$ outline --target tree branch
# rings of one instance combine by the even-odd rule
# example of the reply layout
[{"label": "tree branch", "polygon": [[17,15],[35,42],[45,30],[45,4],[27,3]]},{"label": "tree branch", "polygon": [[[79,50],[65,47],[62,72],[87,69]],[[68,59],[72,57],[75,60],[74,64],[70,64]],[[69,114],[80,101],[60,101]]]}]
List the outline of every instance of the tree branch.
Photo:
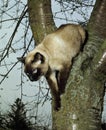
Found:
[{"label": "tree branch", "polygon": [[29,20],[31,27],[34,37],[35,40],[37,45],[38,44],[39,44],[48,33],[53,32],[54,28],[55,30],[55,25],[53,19],[51,8],[51,1],[49,0],[38,0],[40,1],[36,0],[29,0],[28,3],[29,19]]},{"label": "tree branch", "polygon": [[4,50],[1,55],[0,63],[4,60],[6,56],[8,56],[10,48],[11,48],[11,45],[15,35],[20,24],[27,11],[26,6],[25,7],[22,12],[19,20],[17,23],[15,28],[7,44],[6,43],[6,48],[5,46]]}]

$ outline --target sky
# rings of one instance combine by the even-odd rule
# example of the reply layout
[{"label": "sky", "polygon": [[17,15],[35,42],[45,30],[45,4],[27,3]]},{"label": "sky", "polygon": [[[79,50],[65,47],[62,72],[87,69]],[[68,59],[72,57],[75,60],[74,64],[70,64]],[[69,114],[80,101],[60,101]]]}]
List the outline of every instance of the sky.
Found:
[{"label": "sky", "polygon": [[[40,82],[36,82],[34,83],[30,82],[28,78],[24,74],[23,79],[24,83],[23,84],[22,91],[23,89],[23,95],[22,100],[26,105],[27,103],[27,109],[32,109],[30,113],[29,112],[30,116],[36,115],[36,111],[39,116],[40,119],[42,116],[42,121],[46,116],[46,120],[42,122],[44,123],[48,123],[50,120],[51,112],[51,100],[47,100],[43,105],[44,98],[42,101],[41,106],[40,104],[38,109],[36,106],[37,106],[36,104],[39,100],[38,96],[36,96],[39,91],[40,91],[40,87],[39,87],[41,83],[44,79],[40,80]],[[6,79],[0,85],[0,112],[1,110],[3,114],[4,113],[10,110],[10,105],[13,104],[16,99],[17,98],[21,98],[21,74],[20,67],[22,67],[21,63],[18,63],[15,68],[11,71]],[[0,51],[5,47],[9,40],[9,39],[13,32],[16,25],[17,21],[13,20],[10,20],[10,22],[2,22],[2,24],[0,24]],[[24,32],[26,28],[27,24],[25,20],[23,20],[21,25],[17,32],[13,41],[13,47],[17,49],[17,50],[22,46],[24,41],[23,36],[25,32]],[[8,64],[16,62],[18,57],[22,56],[23,52],[23,49],[21,52],[20,50],[16,52],[10,53],[9,57],[6,58],[6,61],[1,64],[0,65],[0,74],[6,74],[7,72],[11,67],[11,65],[8,65],[8,67],[3,67],[3,64],[8,63]],[[16,6],[11,10],[8,10],[6,14],[3,14],[0,18],[2,17],[2,19],[0,19],[1,20],[11,19],[12,18],[19,17],[21,12],[22,12],[24,5],[20,3],[20,7]],[[27,35],[29,35],[27,39],[26,38],[26,42],[29,42],[30,38],[32,35],[31,31],[29,30]],[[9,4],[7,5],[11,7],[15,4],[14,0],[10,0]],[[48,87],[46,83],[43,85],[42,83],[42,86],[46,86],[45,87],[43,90],[44,93],[46,93]],[[2,9],[4,8],[1,8],[3,4],[2,4],[1,0],[0,1],[0,13],[2,13]],[[0,76],[0,81],[2,80],[2,76]],[[16,9],[21,11],[15,12]],[[25,1],[26,3],[26,0],[22,1],[24,2]],[[9,8],[5,8],[5,10],[7,9]],[[40,94],[41,96],[43,95],[41,94]],[[49,121],[48,122],[44,122],[47,121]],[[17,43],[18,41],[18,45]],[[12,52],[12,50],[10,51]]]},{"label": "sky", "polygon": [[[0,109],[5,112],[5,111],[9,109],[8,105],[12,104],[17,97],[21,98],[21,89],[20,85],[21,81],[21,74],[20,69],[21,65],[19,62],[10,74],[8,78],[1,84],[0,85],[0,105],[1,103]],[[65,14],[65,17],[63,12],[61,15],[59,11],[61,10],[64,12],[64,8],[60,7],[59,4],[52,0],[52,9],[55,17],[54,18],[56,26],[58,27],[62,24],[70,22],[77,21],[78,19],[83,20],[83,19],[79,13],[78,15],[78,12],[73,15],[70,15],[70,13]],[[33,83],[29,81],[27,77],[24,75],[25,76],[23,80],[24,80],[23,91],[23,101],[29,103],[27,102],[32,102],[34,107],[36,103],[35,103],[38,97],[34,96],[35,95],[39,92],[40,86],[39,84],[45,79],[41,78],[43,79],[39,82]],[[0,26],[1,26],[0,33],[0,50],[5,46],[7,42],[15,27],[15,21],[10,21],[10,23],[6,22],[3,22]],[[17,45],[15,44],[22,36],[23,33],[24,35],[24,30],[27,25],[27,22],[26,24],[24,23],[26,25],[20,27],[17,31],[18,32],[14,39],[13,44],[14,42],[14,47],[16,47],[17,49],[21,48],[19,44]],[[48,100],[42,108],[40,105],[39,110],[40,114],[47,114],[51,112],[51,100]],[[26,0],[24,0],[21,4],[16,6],[16,8],[13,8],[13,9],[10,14],[14,16],[15,18],[15,15],[19,16],[22,9],[24,5],[23,3],[25,2],[26,4]],[[20,52],[10,54],[8,58],[7,57],[6,62],[11,63],[17,61],[17,57],[20,57],[22,52],[23,51],[18,51]],[[0,73],[2,73],[4,74],[10,67],[5,68],[5,67],[0,68]],[[0,16],[4,19],[10,18],[9,17],[9,15],[7,14]],[[8,4],[8,6],[14,4],[14,0],[11,0]],[[91,9],[90,9],[87,11],[86,12],[89,18],[91,11]],[[55,18],[58,17],[58,16],[62,18],[64,17],[69,21],[62,19]],[[3,5],[2,0],[0,0],[0,7]],[[48,88],[47,84],[45,83],[42,85],[47,88]],[[29,31],[28,34],[29,37],[31,37],[31,31]],[[15,9],[19,10],[21,11],[14,12]],[[45,89],[44,90],[45,93],[49,90]],[[22,42],[21,39],[19,43],[21,44],[22,44],[23,40]],[[27,42],[29,42],[29,39],[31,38],[27,38]],[[104,108],[105,110],[106,113],[106,108]],[[0,78],[2,78],[1,75]],[[24,20],[23,22],[25,22]],[[26,95],[28,96],[25,96]]]}]

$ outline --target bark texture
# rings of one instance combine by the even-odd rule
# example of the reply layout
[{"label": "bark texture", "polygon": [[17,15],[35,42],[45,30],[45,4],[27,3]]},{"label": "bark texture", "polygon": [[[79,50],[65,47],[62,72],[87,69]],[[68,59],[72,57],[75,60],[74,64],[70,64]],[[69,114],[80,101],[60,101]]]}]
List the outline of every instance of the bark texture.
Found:
[{"label": "bark texture", "polygon": [[[83,51],[74,61],[67,84],[65,93],[62,97],[62,106],[60,111],[58,112],[53,111],[53,130],[101,130],[101,115],[103,107],[104,88],[104,84],[106,81],[106,62],[102,63],[103,64],[98,64],[102,56],[104,51],[106,51],[106,40],[105,42],[106,36],[106,14],[103,12],[106,12],[106,0],[97,0],[93,11],[88,25],[88,31],[89,35],[88,40],[85,46]],[[101,68],[104,67],[104,69]]]},{"label": "bark texture", "polygon": [[54,31],[55,27],[55,25],[53,19],[51,7],[51,1],[49,0],[28,0],[28,5],[29,19],[30,25],[34,36],[35,42],[36,40],[36,45],[40,43],[47,34]]},{"label": "bark texture", "polygon": [[[98,64],[103,54],[103,53],[106,49],[106,0],[96,0],[96,3],[89,22],[87,29],[89,34],[88,35],[88,40],[83,50],[74,60],[73,64],[67,84],[65,93],[62,95],[61,100],[62,104],[61,108],[58,112],[52,111],[53,121],[53,130],[101,130],[101,116],[103,104],[104,88],[104,84],[106,81],[106,62],[102,62],[102,64]],[[29,11],[29,18],[31,27],[36,43],[37,44],[42,41],[45,35],[46,35],[51,32],[55,29],[55,26],[53,20],[53,16],[52,16],[50,0],[30,0],[28,1]]]}]

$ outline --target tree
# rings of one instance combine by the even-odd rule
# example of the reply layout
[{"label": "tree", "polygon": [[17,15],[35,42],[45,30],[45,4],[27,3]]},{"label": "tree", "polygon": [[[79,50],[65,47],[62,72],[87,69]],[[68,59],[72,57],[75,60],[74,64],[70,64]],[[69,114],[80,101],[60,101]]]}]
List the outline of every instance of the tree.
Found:
[{"label": "tree", "polygon": [[13,105],[11,105],[11,110],[8,114],[7,122],[6,127],[11,129],[14,130],[25,130],[23,129],[27,130],[31,130],[31,122],[28,120],[26,115],[27,111],[25,110],[25,106],[18,97]]},{"label": "tree", "polygon": [[26,108],[26,105],[20,100],[22,99],[17,98],[14,103],[15,104],[11,105],[11,110],[6,113],[8,114],[3,113],[5,114],[0,115],[0,130],[5,130],[3,129],[8,130],[33,130],[31,129],[36,130],[49,130],[49,124],[47,125],[48,124],[43,124],[42,126],[42,120],[44,120],[39,117],[35,117],[34,114],[32,117],[30,114],[30,110],[28,114],[28,111]]},{"label": "tree", "polygon": [[[82,52],[74,59],[73,64],[68,81],[66,86],[66,90],[61,100],[62,107],[61,108],[59,112],[52,111],[53,127],[54,130],[63,130],[61,129],[70,130],[74,129],[83,130],[100,130],[101,128],[101,115],[103,104],[104,89],[104,85],[106,78],[106,63],[105,56],[101,59],[106,48],[106,39],[105,41],[106,33],[106,14],[105,16],[106,8],[106,2],[105,0],[99,1],[101,0],[96,0],[96,3],[89,21],[88,24],[86,19],[87,26],[88,38],[88,39],[84,47]],[[51,1],[49,0],[29,0],[28,3],[29,20],[30,24],[36,44],[37,44],[42,40],[44,36],[51,32],[55,30],[55,25],[53,20],[53,16],[51,10]],[[7,64],[5,63],[5,59],[9,54],[12,50],[14,53],[14,47],[12,43],[13,41],[14,36],[17,31],[19,26],[22,22],[22,18],[28,17],[28,15],[26,15],[27,10],[27,6],[25,6],[19,18],[15,29],[7,45],[3,50],[1,48],[1,57],[0,64],[3,61],[2,67],[4,64],[7,68]],[[73,1],[67,0],[58,0],[58,2],[61,6],[62,7],[61,11],[65,12],[66,8],[67,10],[69,9],[67,5],[66,4],[68,1],[68,5],[72,5],[70,9],[73,12],[81,7],[90,6],[83,0],[84,1],[77,0]],[[28,43],[30,44],[26,45],[25,41],[24,44],[24,52],[22,56],[24,56],[26,52],[27,52],[33,38],[31,37]],[[8,76],[8,74],[17,63],[17,61],[4,76],[0,71],[0,75],[4,78],[0,81],[0,85],[4,79]],[[28,28],[25,30],[28,30],[29,26],[29,24],[25,27]],[[63,2],[66,6],[65,7],[64,9]],[[83,10],[81,14],[85,17],[83,13]],[[4,14],[5,10],[1,12]],[[24,34],[25,38],[27,33]],[[67,20],[68,19],[66,15],[65,15]],[[101,61],[100,65],[98,62]],[[19,3],[18,1],[15,2]],[[82,22],[77,21],[80,23]]]},{"label": "tree", "polygon": [[3,118],[0,112],[0,129],[3,128]]},{"label": "tree", "polygon": [[[83,51],[79,55],[74,61],[66,87],[66,91],[62,98],[61,102],[62,104],[60,111],[56,112],[54,111],[52,112],[53,120],[53,129],[56,130],[71,130],[75,129],[82,130],[100,130],[101,128],[101,115],[103,106],[104,88],[104,84],[106,81],[106,67],[105,58],[103,58],[103,63],[102,61],[99,65],[99,62],[105,51],[106,47],[106,16],[104,13],[106,10],[106,2],[105,0],[99,1],[101,0],[96,0],[96,3],[92,13],[88,25],[87,23],[88,39],[86,44],[84,47]],[[38,37],[40,36],[40,32],[35,30],[37,28],[35,27],[40,28],[37,22],[42,19],[40,26],[44,26],[45,28],[42,27],[45,31],[48,23],[50,24],[51,21],[48,21],[52,16],[51,10],[48,11],[50,8],[50,0],[41,1],[43,0],[36,1],[30,0],[28,2],[28,4],[30,17],[30,24],[36,41],[36,36]],[[53,23],[51,28],[49,25],[49,31],[50,33],[53,27],[55,28],[54,24]],[[41,11],[38,12],[39,9],[42,10],[42,14]],[[36,11],[34,5],[36,5]],[[34,16],[39,16],[37,17],[32,17]]]}]

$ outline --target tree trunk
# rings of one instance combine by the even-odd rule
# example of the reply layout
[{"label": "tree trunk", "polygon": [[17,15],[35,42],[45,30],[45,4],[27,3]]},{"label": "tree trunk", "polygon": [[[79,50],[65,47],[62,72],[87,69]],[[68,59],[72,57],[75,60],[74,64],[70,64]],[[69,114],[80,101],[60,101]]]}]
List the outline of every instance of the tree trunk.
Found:
[{"label": "tree trunk", "polygon": [[[106,62],[101,62],[103,63],[99,65],[98,63],[102,56],[106,48],[106,40],[105,42],[106,36],[106,0],[97,0],[93,11],[87,29],[89,33],[88,41],[87,42],[83,50],[74,60],[74,61],[70,74],[67,84],[65,93],[62,95],[61,99],[61,104],[62,104],[61,108],[58,112],[52,111],[53,123],[53,130],[101,130],[101,116],[103,104],[104,90],[104,83],[106,79]],[[53,31],[55,28],[51,11],[51,7],[50,0],[30,0],[28,1],[29,11],[29,15],[30,23],[32,30],[33,34],[37,44],[42,41],[45,35]]]},{"label": "tree trunk", "polygon": [[[93,11],[88,25],[88,30],[89,34],[88,36],[88,40],[84,48],[83,52],[80,53],[80,54],[74,61],[70,74],[67,84],[65,93],[62,97],[62,106],[60,111],[58,112],[53,111],[53,130],[101,130],[101,115],[103,106],[104,88],[104,84],[106,80],[106,62],[99,65],[98,63],[103,54],[103,53],[106,49],[106,40],[105,42],[106,36],[106,13],[105,15],[106,9],[106,0],[97,0]],[[103,71],[103,68],[100,67],[105,67]]]},{"label": "tree trunk", "polygon": [[30,24],[33,34],[34,38],[36,42],[36,45],[40,43],[47,34],[54,31],[55,27],[55,25],[53,19],[51,8],[51,1],[49,0],[28,0],[28,4],[29,20]]}]

